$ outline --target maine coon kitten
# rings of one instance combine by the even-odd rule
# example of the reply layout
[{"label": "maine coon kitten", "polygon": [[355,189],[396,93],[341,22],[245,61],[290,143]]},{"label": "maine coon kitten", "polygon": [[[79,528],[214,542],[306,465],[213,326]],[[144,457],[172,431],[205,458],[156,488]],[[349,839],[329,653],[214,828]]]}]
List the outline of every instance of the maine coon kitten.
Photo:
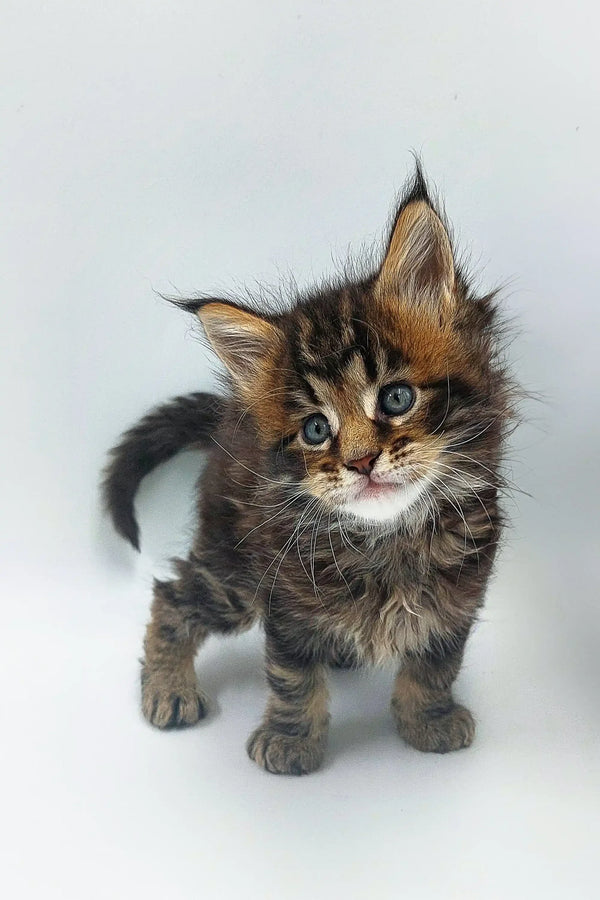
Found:
[{"label": "maine coon kitten", "polygon": [[152,468],[185,447],[199,445],[209,452],[199,491],[200,526],[188,558],[175,561],[176,573],[171,581],[156,581],[142,672],[142,710],[148,721],[160,728],[192,725],[206,714],[207,702],[195,679],[194,655],[209,633],[235,634],[261,621],[266,635],[266,670],[270,694],[264,718],[247,743],[249,756],[271,773],[303,774],[317,769],[324,756],[328,723],[327,668],[398,661],[391,709],[402,738],[421,751],[445,752],[469,746],[475,733],[472,715],[451,696],[466,640],[484,596],[502,526],[498,503],[501,449],[513,398],[497,344],[494,296],[475,297],[455,261],[449,235],[418,168],[398,208],[382,262],[376,270],[294,298],[287,310],[266,311],[213,296],[179,305],[198,316],[210,343],[228,370],[226,397],[200,393],[175,399],[152,412],[126,433],[113,451],[103,488],[117,530],[138,548],[133,502],[138,483]]}]

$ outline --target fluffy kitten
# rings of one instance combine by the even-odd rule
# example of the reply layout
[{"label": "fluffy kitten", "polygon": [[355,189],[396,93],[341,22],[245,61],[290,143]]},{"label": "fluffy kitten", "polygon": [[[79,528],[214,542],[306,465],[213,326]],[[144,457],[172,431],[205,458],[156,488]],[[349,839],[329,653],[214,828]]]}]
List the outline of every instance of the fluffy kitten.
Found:
[{"label": "fluffy kitten", "polygon": [[447,752],[470,745],[475,726],[470,711],[454,702],[451,689],[460,667],[465,642],[482,603],[502,527],[498,504],[501,450],[513,396],[499,353],[493,295],[474,297],[455,260],[449,235],[418,168],[397,210],[382,262],[374,271],[293,298],[288,310],[267,311],[212,296],[180,305],[199,317],[207,337],[228,371],[226,396],[196,393],[158,407],[127,433],[113,452],[104,484],[106,502],[118,531],[138,548],[133,502],[138,483],[152,468],[185,447],[200,446],[209,452],[199,491],[200,526],[188,558],[175,561],[176,573],[171,581],[156,581],[142,672],[142,711],[159,728],[193,725],[206,714],[207,702],[195,679],[194,655],[209,633],[235,634],[261,621],[266,635],[266,670],[270,694],[264,718],[247,743],[249,756],[271,773],[305,774],[318,768],[324,756],[328,723],[327,668],[398,661],[391,709],[402,738],[421,751]]}]

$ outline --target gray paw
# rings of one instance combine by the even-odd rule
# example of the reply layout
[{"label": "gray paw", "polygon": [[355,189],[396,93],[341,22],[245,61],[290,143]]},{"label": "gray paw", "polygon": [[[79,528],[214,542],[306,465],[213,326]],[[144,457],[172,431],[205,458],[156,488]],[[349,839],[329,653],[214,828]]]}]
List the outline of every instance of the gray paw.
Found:
[{"label": "gray paw", "polygon": [[394,713],[398,729],[402,737],[411,745],[417,749],[426,752],[444,753],[468,747],[473,741],[475,730],[475,723],[469,710],[462,706],[454,704],[447,708],[426,710],[409,719],[403,718],[401,711],[394,709]]},{"label": "gray paw", "polygon": [[142,678],[142,711],[146,719],[154,726],[163,730],[190,727],[206,716],[208,709],[208,697],[194,684],[190,685],[182,684],[177,686],[157,683],[157,679],[150,677]]},{"label": "gray paw", "polygon": [[276,774],[303,775],[315,771],[321,765],[324,755],[324,741],[305,737],[291,736],[263,725],[258,728],[250,737],[247,744],[248,755],[259,765],[269,772]]}]

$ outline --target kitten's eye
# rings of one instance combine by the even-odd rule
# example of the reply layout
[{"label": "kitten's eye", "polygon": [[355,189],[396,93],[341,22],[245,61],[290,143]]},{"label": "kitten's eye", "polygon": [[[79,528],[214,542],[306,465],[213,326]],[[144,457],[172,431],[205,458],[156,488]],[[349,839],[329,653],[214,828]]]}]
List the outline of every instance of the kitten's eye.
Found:
[{"label": "kitten's eye", "polygon": [[324,443],[331,434],[330,426],[326,417],[321,414],[315,414],[306,419],[303,425],[303,435],[306,441],[310,444],[316,445]]},{"label": "kitten's eye", "polygon": [[415,400],[415,391],[411,386],[405,383],[399,383],[384,387],[380,392],[379,397],[379,404],[383,413],[389,416],[395,416],[404,414],[411,408]]}]

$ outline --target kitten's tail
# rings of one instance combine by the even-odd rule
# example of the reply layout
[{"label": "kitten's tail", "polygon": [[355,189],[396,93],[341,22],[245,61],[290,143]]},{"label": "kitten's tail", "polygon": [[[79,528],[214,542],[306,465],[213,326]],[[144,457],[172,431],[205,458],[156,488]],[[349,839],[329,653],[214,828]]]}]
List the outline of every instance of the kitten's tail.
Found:
[{"label": "kitten's tail", "polygon": [[223,400],[212,394],[200,392],[178,397],[154,409],[122,435],[121,442],[110,451],[111,459],[105,471],[102,486],[102,492],[105,505],[117,532],[139,550],[139,529],[134,512],[134,498],[140,483],[145,476],[159,464],[169,459],[181,450],[194,446],[205,448],[209,446],[210,437],[218,425],[223,413]]}]

